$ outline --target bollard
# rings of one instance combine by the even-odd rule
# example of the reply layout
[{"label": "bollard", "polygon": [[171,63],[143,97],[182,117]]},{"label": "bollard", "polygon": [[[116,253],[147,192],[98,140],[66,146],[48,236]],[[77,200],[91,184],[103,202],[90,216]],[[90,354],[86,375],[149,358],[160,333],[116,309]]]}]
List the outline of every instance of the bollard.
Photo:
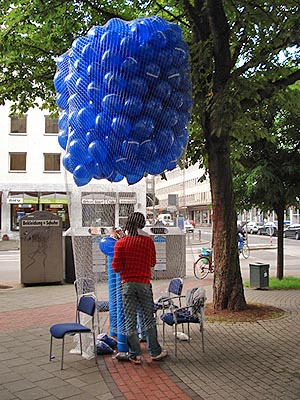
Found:
[{"label": "bollard", "polygon": [[199,228],[199,241],[201,241],[201,230]]}]

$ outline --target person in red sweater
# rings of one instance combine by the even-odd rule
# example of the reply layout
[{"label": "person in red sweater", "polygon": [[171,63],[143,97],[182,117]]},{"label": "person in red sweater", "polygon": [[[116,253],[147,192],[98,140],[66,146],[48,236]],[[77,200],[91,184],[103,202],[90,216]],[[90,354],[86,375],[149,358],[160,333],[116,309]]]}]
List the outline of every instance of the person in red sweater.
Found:
[{"label": "person in red sweater", "polygon": [[167,356],[167,351],[162,349],[158,341],[156,323],[154,315],[154,311],[152,287],[150,282],[151,274],[151,269],[156,265],[156,253],[154,243],[150,236],[139,235],[139,230],[144,228],[146,221],[144,215],[138,212],[134,212],[128,218],[125,228],[127,232],[127,236],[118,240],[115,246],[112,267],[116,273],[120,273],[121,279],[121,291],[122,295],[126,329],[126,336],[129,347],[129,360],[136,364],[141,364],[141,355],[142,353],[137,328],[137,316],[138,310],[142,310],[146,333],[148,348],[152,360],[159,361]]}]

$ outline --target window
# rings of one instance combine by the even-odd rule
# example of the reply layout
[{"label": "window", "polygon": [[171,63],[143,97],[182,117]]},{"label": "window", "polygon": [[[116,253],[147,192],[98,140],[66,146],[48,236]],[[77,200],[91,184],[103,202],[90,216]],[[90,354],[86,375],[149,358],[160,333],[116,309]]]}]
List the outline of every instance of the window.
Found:
[{"label": "window", "polygon": [[60,171],[60,154],[50,154],[44,153],[44,172],[49,171]]},{"label": "window", "polygon": [[10,159],[9,170],[10,172],[19,171],[26,171],[26,161],[27,153],[9,153],[9,161]]},{"label": "window", "polygon": [[56,134],[59,132],[58,125],[58,119],[56,118],[52,118],[48,115],[46,116],[45,117],[45,134]]},{"label": "window", "polygon": [[24,115],[20,117],[13,116],[15,117],[11,117],[11,128],[10,132],[13,133],[20,133],[24,134],[27,133],[27,117],[28,116]]}]

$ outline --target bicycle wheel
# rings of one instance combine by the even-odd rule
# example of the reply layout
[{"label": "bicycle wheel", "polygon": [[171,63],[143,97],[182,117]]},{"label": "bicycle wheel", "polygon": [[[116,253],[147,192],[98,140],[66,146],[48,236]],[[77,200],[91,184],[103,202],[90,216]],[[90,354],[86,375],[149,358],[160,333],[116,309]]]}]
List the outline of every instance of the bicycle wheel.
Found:
[{"label": "bicycle wheel", "polygon": [[242,249],[242,254],[245,259],[247,259],[248,258],[250,254],[250,250],[248,245],[246,244],[245,244]]},{"label": "bicycle wheel", "polygon": [[208,275],[209,271],[209,259],[205,257],[200,257],[194,264],[194,276],[198,279],[203,279]]}]

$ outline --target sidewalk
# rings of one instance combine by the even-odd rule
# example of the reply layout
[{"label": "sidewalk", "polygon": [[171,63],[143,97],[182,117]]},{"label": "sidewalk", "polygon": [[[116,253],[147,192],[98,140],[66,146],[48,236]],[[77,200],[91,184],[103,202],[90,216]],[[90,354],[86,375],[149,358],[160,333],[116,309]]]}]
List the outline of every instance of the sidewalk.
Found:
[{"label": "sidewalk", "polygon": [[[58,357],[49,363],[50,325],[62,321],[75,320],[75,292],[72,284],[5,289],[0,290],[0,349],[0,400],[18,399],[23,400],[33,400],[37,399],[52,400],[67,399],[78,400],[143,399],[147,400],[166,399],[233,400],[252,399],[259,400],[300,399],[300,348],[299,344],[300,330],[300,297],[298,291],[280,291],[245,289],[245,294],[248,302],[269,304],[285,309],[287,314],[278,319],[254,323],[206,324],[205,337],[205,353],[201,352],[199,333],[196,326],[192,326],[191,343],[178,342],[178,359],[174,355],[173,337],[169,328],[166,346],[169,352],[169,357],[160,363],[155,363],[150,360],[145,349],[142,365],[138,366],[113,360],[111,356],[97,356],[98,366],[94,360],[86,360],[77,355],[66,352],[63,372],[60,370],[61,342],[55,341],[54,354]],[[211,280],[197,281],[191,277],[186,277],[184,284],[184,290],[199,284],[205,287],[209,303],[212,299]],[[154,297],[167,287],[168,281],[153,281]],[[72,338],[67,338],[66,349],[73,347]],[[161,325],[159,325],[159,337],[161,337]]]}]

